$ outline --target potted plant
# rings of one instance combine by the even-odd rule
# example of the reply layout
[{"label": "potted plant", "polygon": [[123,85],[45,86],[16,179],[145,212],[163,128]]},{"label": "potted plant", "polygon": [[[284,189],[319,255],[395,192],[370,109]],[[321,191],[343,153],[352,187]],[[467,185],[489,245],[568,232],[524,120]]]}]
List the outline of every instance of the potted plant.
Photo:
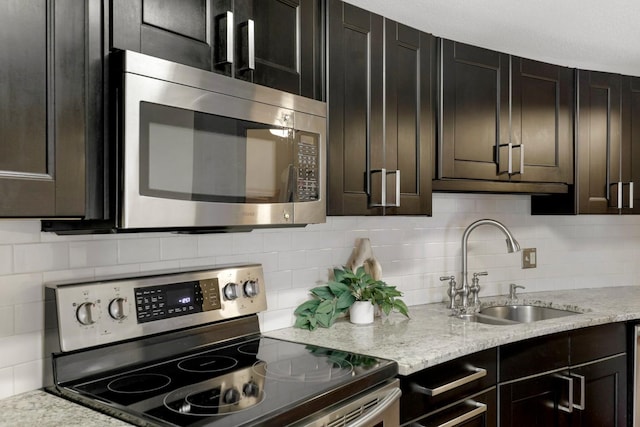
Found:
[{"label": "potted plant", "polygon": [[[351,321],[357,323],[369,323],[373,321],[373,310],[375,306],[379,306],[382,312],[388,315],[391,311],[395,310],[408,317],[408,309],[405,303],[399,298],[402,294],[395,286],[391,286],[380,280],[376,280],[360,266],[355,272],[346,267],[340,268],[333,269],[333,280],[329,280],[326,285],[321,286],[311,289],[313,299],[305,302],[298,306],[294,312],[296,319],[294,327],[313,330],[319,326],[329,328],[337,318],[351,309]],[[370,319],[366,321],[359,320],[357,310],[352,310],[354,306],[370,308]]]}]

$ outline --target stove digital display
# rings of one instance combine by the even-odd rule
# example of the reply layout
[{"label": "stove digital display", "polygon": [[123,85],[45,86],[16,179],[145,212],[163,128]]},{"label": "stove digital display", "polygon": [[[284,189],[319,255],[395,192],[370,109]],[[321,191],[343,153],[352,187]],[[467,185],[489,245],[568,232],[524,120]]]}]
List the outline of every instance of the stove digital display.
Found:
[{"label": "stove digital display", "polygon": [[217,279],[210,279],[205,281],[196,281],[141,288],[135,288],[137,320],[141,323],[168,318],[196,313],[220,308],[219,288]]}]

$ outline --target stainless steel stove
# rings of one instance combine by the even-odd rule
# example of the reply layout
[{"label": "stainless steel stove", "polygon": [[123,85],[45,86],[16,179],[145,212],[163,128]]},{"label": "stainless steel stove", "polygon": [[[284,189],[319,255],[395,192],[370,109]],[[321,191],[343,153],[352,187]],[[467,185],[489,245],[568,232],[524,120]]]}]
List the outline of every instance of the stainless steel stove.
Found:
[{"label": "stainless steel stove", "polygon": [[51,356],[52,366],[49,391],[141,426],[334,425],[396,425],[399,390],[396,379],[397,366],[395,362],[336,350],[264,337],[260,333],[257,313],[266,309],[265,285],[261,265],[219,267],[197,271],[168,272],[140,277],[113,278],[80,283],[47,284],[47,356]]}]

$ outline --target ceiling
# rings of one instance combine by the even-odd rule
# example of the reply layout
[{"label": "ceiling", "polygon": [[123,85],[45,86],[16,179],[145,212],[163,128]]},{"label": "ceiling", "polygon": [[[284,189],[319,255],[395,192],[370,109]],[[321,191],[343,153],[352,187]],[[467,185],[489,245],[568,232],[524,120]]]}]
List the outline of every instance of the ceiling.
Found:
[{"label": "ceiling", "polygon": [[635,0],[345,0],[350,3],[418,29],[446,38],[546,62],[578,68],[640,76],[640,1]]}]

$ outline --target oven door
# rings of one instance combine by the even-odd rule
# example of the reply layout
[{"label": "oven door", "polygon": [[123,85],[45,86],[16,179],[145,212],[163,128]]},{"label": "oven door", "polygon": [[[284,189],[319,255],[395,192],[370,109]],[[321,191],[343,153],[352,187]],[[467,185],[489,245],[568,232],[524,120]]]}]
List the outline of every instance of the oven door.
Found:
[{"label": "oven door", "polygon": [[317,427],[330,426],[353,427],[397,427],[399,423],[399,403],[401,392],[398,379],[388,381],[385,385],[366,392],[351,399],[331,407],[324,411],[314,414],[293,425],[299,427]]},{"label": "oven door", "polygon": [[[150,62],[147,68],[137,64],[135,72],[124,70],[119,108],[121,144],[120,205],[119,228],[241,227],[316,223],[325,221],[324,180],[324,135],[326,131],[326,119],[296,108],[313,100],[292,101],[284,108],[281,98],[295,96],[266,88],[257,88],[248,83],[141,55],[126,56],[125,68],[137,62]],[[156,72],[163,67],[173,69],[166,79],[141,74],[140,69]]]}]

